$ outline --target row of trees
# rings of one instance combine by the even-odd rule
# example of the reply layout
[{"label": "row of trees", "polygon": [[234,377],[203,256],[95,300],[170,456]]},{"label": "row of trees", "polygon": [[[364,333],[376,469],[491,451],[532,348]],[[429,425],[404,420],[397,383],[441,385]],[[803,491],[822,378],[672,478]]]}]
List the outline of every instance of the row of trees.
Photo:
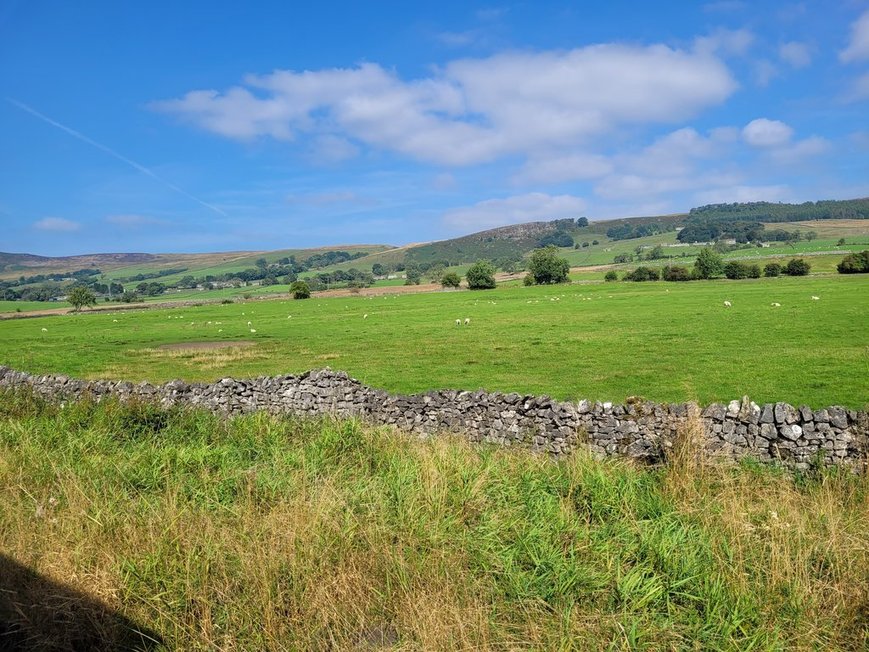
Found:
[{"label": "row of trees", "polygon": [[[666,281],[685,281],[716,278],[722,276],[734,280],[749,278],[776,277],[780,275],[801,276],[808,275],[812,266],[803,259],[792,259],[785,266],[774,262],[766,265],[763,269],[757,264],[744,263],[740,261],[730,261],[725,263],[720,254],[708,247],[701,250],[692,269],[682,266],[664,266],[659,273],[658,269],[641,266],[624,274],[623,280],[632,281],[652,281],[662,279]],[[610,281],[618,280],[618,273],[611,269],[605,276],[605,280]]]}]

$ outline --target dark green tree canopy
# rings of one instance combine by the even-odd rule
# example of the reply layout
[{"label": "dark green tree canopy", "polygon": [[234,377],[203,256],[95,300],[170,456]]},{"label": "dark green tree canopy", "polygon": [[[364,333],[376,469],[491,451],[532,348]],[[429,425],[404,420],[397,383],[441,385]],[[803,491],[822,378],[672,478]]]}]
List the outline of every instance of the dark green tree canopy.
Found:
[{"label": "dark green tree canopy", "polygon": [[454,272],[449,272],[444,274],[441,278],[441,283],[442,287],[447,288],[459,288],[461,280],[458,274]]},{"label": "dark green tree canopy", "polygon": [[570,267],[568,261],[564,258],[559,257],[557,248],[553,246],[535,250],[530,257],[527,265],[528,275],[533,279],[535,284],[545,284],[562,283],[567,281]]},{"label": "dark green tree canopy", "polygon": [[466,273],[466,277],[469,289],[475,290],[482,289],[493,289],[496,285],[494,275],[495,270],[491,263],[487,261],[478,261],[471,266]]},{"label": "dark green tree canopy", "polygon": [[724,266],[722,256],[707,246],[700,251],[695,262],[696,275],[700,278],[705,279],[713,278],[722,274]]},{"label": "dark green tree canopy", "polygon": [[66,298],[73,307],[75,311],[79,311],[83,306],[94,306],[96,303],[96,297],[90,289],[82,285],[77,285],[72,287]]}]

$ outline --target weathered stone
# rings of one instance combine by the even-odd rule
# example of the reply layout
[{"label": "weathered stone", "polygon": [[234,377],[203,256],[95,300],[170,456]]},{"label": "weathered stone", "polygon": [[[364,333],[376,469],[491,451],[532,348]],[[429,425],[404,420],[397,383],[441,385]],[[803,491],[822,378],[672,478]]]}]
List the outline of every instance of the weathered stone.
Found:
[{"label": "weathered stone", "polygon": [[765,424],[770,424],[774,423],[774,410],[772,404],[765,404],[762,409],[760,417],[760,423]]}]

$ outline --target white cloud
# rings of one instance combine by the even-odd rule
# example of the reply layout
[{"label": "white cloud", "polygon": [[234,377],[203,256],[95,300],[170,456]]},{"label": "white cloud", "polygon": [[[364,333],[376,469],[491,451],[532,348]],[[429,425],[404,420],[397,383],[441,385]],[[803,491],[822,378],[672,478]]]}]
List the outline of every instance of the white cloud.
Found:
[{"label": "white cloud", "polygon": [[512,179],[517,183],[531,183],[554,184],[572,180],[598,178],[612,172],[614,164],[604,156],[591,154],[575,153],[573,154],[551,154],[535,157],[527,161],[520,171]]},{"label": "white cloud", "polygon": [[757,86],[761,87],[765,87],[769,85],[770,81],[778,75],[778,69],[772,62],[766,59],[758,59],[753,64],[753,70],[754,80]]},{"label": "white cloud", "polygon": [[788,200],[791,196],[790,189],[784,185],[766,185],[760,186],[736,185],[699,192],[694,195],[696,204],[700,205],[720,203],[763,201],[775,202]]},{"label": "white cloud", "polygon": [[530,193],[499,199],[492,199],[479,202],[470,207],[458,208],[447,211],[442,218],[445,226],[458,231],[471,232],[505,225],[544,220],[551,220],[569,217],[578,217],[585,209],[586,203],[583,199],[570,195],[560,195],[554,196],[543,193]]},{"label": "white cloud", "polygon": [[779,56],[781,60],[787,63],[794,68],[802,68],[808,66],[811,62],[812,56],[810,47],[805,43],[794,41],[790,41],[779,46]]},{"label": "white cloud", "polygon": [[338,163],[356,157],[359,153],[359,148],[351,142],[345,138],[329,134],[326,134],[315,138],[311,144],[308,154],[311,161],[320,164],[329,164]]},{"label": "white cloud", "polygon": [[721,127],[710,131],[707,137],[692,128],[683,128],[662,136],[637,153],[615,156],[616,173],[608,175],[595,186],[595,193],[607,199],[616,200],[626,197],[646,197],[736,182],[732,174],[719,171],[699,172],[698,167],[702,161],[722,158],[730,145],[738,139],[738,131],[729,127]]},{"label": "white cloud", "polygon": [[771,150],[771,156],[776,162],[782,164],[794,163],[823,154],[831,149],[831,144],[827,139],[817,136],[813,136],[789,145]]},{"label": "white cloud", "polygon": [[746,29],[731,30],[721,28],[706,36],[695,38],[695,50],[707,54],[721,54],[741,56],[745,55],[754,43],[755,37],[751,31]]},{"label": "white cloud", "polygon": [[35,222],[32,226],[36,229],[44,231],[59,232],[71,232],[79,230],[81,225],[77,222],[63,218],[53,217],[46,217]]},{"label": "white cloud", "polygon": [[538,152],[578,145],[624,126],[673,123],[695,115],[704,108],[723,102],[737,86],[726,66],[708,51],[683,51],[656,44],[648,47],[607,44],[560,51],[506,53],[484,58],[454,60],[428,78],[405,81],[377,64],[366,63],[354,68],[298,72],[285,70],[262,76],[248,75],[242,85],[224,91],[192,91],[178,99],[152,103],[154,109],[170,113],[222,136],[244,140],[263,136],[288,141],[300,134],[318,136],[323,133],[399,153],[418,160],[453,166],[487,162],[508,155],[532,156]]},{"label": "white cloud", "polygon": [[849,63],[869,59],[869,10],[867,10],[852,24],[850,41],[847,47],[841,51],[839,57],[842,62]]},{"label": "white cloud", "polygon": [[770,120],[766,118],[760,118],[752,121],[745,126],[742,132],[743,138],[750,146],[764,148],[782,146],[789,142],[794,130],[785,123],[775,120]]}]

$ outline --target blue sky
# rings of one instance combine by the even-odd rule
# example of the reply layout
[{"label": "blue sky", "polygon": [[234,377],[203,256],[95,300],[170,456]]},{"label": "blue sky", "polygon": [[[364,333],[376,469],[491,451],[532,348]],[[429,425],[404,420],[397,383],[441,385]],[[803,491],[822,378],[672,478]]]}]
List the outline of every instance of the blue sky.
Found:
[{"label": "blue sky", "polygon": [[223,3],[5,1],[0,9],[0,250],[56,255],[116,251],[164,252],[269,249],[368,242],[397,244],[443,238],[509,223],[585,215],[592,219],[677,212],[712,201],[798,201],[869,196],[869,2],[747,2],[473,3],[469,2]]}]

